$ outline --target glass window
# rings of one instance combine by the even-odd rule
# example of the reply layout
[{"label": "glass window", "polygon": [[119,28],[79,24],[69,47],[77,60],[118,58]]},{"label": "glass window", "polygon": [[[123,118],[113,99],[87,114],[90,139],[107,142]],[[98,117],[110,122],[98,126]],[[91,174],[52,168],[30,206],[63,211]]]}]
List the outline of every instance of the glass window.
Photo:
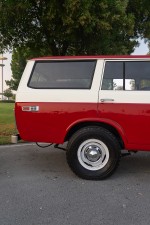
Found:
[{"label": "glass window", "polygon": [[[125,77],[126,79],[130,79],[134,80],[134,89],[131,90],[150,90],[150,62],[125,62]],[[133,88],[133,85],[132,86]]]},{"label": "glass window", "polygon": [[129,62],[125,61],[124,62],[118,61],[120,62],[113,61],[109,61],[105,63],[105,68],[104,75],[102,85],[102,90],[131,90],[129,91],[138,90],[150,90],[150,62],[132,61]]},{"label": "glass window", "polygon": [[125,90],[135,90],[135,80],[133,79],[125,79]]},{"label": "glass window", "polygon": [[29,81],[28,86],[32,88],[36,88],[43,89],[43,88],[50,89],[90,89],[96,64],[96,60],[87,60],[85,61],[40,61],[36,62]]},{"label": "glass window", "polygon": [[106,62],[105,67],[104,76],[102,84],[102,90],[123,90],[123,62],[119,62],[113,61],[115,62],[108,62],[110,61]]},{"label": "glass window", "polygon": [[128,78],[137,79],[146,78],[150,78],[150,62],[125,62],[125,76],[128,80]]},{"label": "glass window", "polygon": [[150,90],[150,79],[144,79],[140,80],[140,82],[139,89],[142,90]]}]

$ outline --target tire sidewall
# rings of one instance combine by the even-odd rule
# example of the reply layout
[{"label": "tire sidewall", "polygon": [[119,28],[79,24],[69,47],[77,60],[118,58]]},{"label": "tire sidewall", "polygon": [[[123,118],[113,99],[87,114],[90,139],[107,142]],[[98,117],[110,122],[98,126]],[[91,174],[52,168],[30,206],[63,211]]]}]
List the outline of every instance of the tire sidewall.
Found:
[{"label": "tire sidewall", "polygon": [[[72,137],[69,144],[68,145],[67,160],[72,170],[79,176],[86,179],[102,179],[110,175],[114,170],[119,159],[120,154],[119,153],[118,149],[119,147],[118,142],[111,133],[104,129],[96,128],[92,128],[90,129],[84,129],[80,132],[79,132]],[[109,153],[109,157],[108,161],[104,167],[98,170],[89,170],[83,167],[80,163],[77,154],[79,147],[84,141],[85,141],[89,139],[97,139],[101,141],[107,146]]]}]

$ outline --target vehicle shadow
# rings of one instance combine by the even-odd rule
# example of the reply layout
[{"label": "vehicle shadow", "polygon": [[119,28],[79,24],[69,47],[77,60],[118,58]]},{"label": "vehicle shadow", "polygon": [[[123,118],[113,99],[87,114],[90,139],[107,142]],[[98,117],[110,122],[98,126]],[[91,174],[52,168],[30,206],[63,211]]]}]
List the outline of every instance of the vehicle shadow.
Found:
[{"label": "vehicle shadow", "polygon": [[135,155],[134,153],[129,156],[123,157],[121,158],[119,167],[117,171],[116,170],[116,175],[117,177],[124,176],[132,176],[133,174],[134,178],[136,175],[137,177],[143,175],[150,174],[150,153],[148,152],[137,152]]},{"label": "vehicle shadow", "polygon": [[[66,155],[65,151],[61,150],[55,149],[52,147],[45,149],[41,149],[36,147],[35,151],[30,152],[30,154],[28,155],[31,167],[39,170],[46,173],[55,173],[60,174],[64,176],[76,177],[71,171],[66,161]],[[116,171],[114,176],[112,176],[112,179],[117,178],[124,176],[124,177],[133,176],[138,176],[142,174],[150,174],[150,153],[146,152],[139,152],[135,154],[130,155],[132,156],[123,157],[121,158],[119,167]]]},{"label": "vehicle shadow", "polygon": [[[35,145],[33,146],[29,146],[18,148],[10,149],[6,149],[0,152],[1,153],[0,162],[1,160],[0,167],[0,173],[1,175],[11,171],[11,174],[16,175],[30,175],[44,176],[52,178],[57,177],[62,177],[74,179],[79,179],[71,170],[68,165],[66,161],[66,152],[62,150],[54,149],[53,146],[46,148],[40,148]],[[150,152],[139,152],[130,156],[121,158],[119,167],[115,172],[113,176],[108,179],[111,180],[120,180],[130,177],[135,179],[141,177],[149,176],[150,172]]]},{"label": "vehicle shadow", "polygon": [[47,175],[50,176],[55,174],[57,176],[70,176],[74,177],[75,176],[71,171],[66,161],[66,152],[63,150],[58,149],[54,149],[52,146],[47,148],[43,148],[43,149],[36,146],[35,146],[33,150],[31,151],[28,150],[27,152],[26,159],[26,164],[31,171],[35,173],[37,171]]}]

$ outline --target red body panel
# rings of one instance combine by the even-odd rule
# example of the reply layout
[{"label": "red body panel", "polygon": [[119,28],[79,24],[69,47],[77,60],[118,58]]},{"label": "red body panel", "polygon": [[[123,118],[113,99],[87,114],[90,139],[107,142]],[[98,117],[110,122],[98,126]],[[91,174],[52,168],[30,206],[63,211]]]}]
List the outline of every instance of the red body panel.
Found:
[{"label": "red body panel", "polygon": [[[92,118],[97,118],[97,103],[90,103],[92,104],[87,103],[83,104],[83,103],[41,103],[37,102],[35,103],[16,103],[15,111],[16,117],[16,121],[18,130],[22,139],[29,141],[38,142],[46,142],[59,143],[63,143],[66,135],[67,129],[75,122],[82,121],[83,119],[88,121]],[[39,106],[39,112],[28,112],[22,111],[22,106]]]},{"label": "red body panel", "polygon": [[[99,103],[97,112],[97,103],[41,103],[38,102],[34,103],[16,103],[15,111],[17,127],[22,139],[29,141],[36,142],[40,142],[63,143],[64,139],[69,129],[74,125],[81,122],[88,121],[94,121],[106,123],[116,128],[123,140],[125,145],[125,148],[129,150],[150,150],[150,104],[108,104]],[[22,106],[39,106],[39,112],[30,112],[22,111]]]},{"label": "red body panel", "polygon": [[141,150],[150,150],[150,104],[132,104],[126,103],[120,104],[122,103],[116,104],[118,103],[112,104],[104,104],[100,103],[98,108],[99,110],[99,117],[104,119],[106,118],[113,122],[114,123],[114,127],[116,122],[123,132],[127,140],[125,147],[130,150],[134,149]]}]

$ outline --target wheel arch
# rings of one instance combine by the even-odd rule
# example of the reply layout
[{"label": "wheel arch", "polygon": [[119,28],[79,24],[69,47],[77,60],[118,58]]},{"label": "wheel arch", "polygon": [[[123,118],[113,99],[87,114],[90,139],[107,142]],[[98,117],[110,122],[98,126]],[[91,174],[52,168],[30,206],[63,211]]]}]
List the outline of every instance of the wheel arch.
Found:
[{"label": "wheel arch", "polygon": [[112,121],[111,123],[102,121],[93,121],[87,120],[89,121],[82,121],[75,123],[67,129],[66,135],[64,141],[68,141],[74,133],[80,129],[85,127],[88,126],[97,126],[102,127],[108,130],[112,133],[113,133],[115,137],[116,137],[120,144],[122,149],[124,149],[126,145],[126,138],[123,131],[119,125],[117,126],[116,124],[112,124]]}]

